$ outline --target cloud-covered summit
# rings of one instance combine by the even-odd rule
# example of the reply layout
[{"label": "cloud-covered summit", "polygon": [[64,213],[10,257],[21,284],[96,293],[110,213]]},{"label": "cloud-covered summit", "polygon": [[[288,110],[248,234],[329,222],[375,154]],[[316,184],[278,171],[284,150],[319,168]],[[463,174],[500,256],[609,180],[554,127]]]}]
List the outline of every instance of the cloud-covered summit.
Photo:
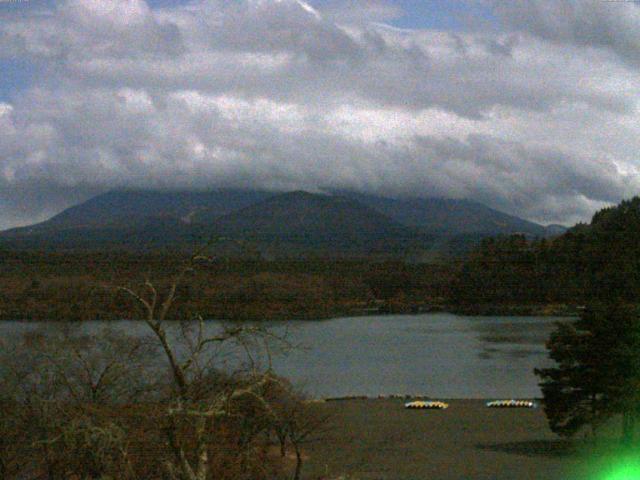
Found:
[{"label": "cloud-covered summit", "polygon": [[638,193],[640,54],[640,8],[636,3],[538,0],[503,2],[481,1],[496,17],[490,28],[484,20],[464,31],[399,29],[387,24],[400,16],[402,4],[380,0],[333,0],[313,3],[296,0],[194,1],[170,7],[153,8],[143,0],[64,0],[51,7],[0,8],[0,62],[18,58],[33,65],[33,81],[0,105],[0,228],[36,221],[86,196],[113,188],[175,188],[252,187],[277,190],[355,190],[396,195],[466,197],[536,221],[569,223],[588,218],[596,208]]}]

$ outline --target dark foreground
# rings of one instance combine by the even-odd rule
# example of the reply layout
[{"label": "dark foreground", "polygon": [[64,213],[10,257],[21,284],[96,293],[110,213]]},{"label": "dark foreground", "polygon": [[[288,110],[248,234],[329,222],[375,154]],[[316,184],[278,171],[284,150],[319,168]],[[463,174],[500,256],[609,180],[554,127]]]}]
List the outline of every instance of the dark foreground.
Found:
[{"label": "dark foreground", "polygon": [[333,415],[333,427],[323,440],[307,447],[308,456],[304,470],[306,478],[342,478],[351,480],[368,479],[392,480],[415,479],[446,480],[517,480],[534,479],[547,480],[600,479],[591,475],[587,466],[593,456],[583,453],[584,448],[562,440],[549,430],[542,409],[488,409],[481,400],[453,400],[446,411],[405,410],[401,400],[349,400],[328,402],[321,406]]}]

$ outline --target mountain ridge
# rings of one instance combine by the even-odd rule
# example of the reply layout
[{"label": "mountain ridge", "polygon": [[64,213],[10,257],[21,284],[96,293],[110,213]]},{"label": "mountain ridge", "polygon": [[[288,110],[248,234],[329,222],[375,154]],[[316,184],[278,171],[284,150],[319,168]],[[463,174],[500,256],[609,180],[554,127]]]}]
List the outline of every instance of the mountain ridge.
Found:
[{"label": "mountain ridge", "polygon": [[313,253],[366,255],[374,253],[398,255],[404,250],[446,250],[450,246],[458,244],[453,250],[460,250],[486,236],[519,233],[534,237],[547,236],[546,227],[492,209],[476,202],[433,198],[396,199],[353,193],[322,194],[298,191],[280,193],[250,190],[217,190],[198,192],[138,190],[108,192],[65,210],[45,222],[0,232],[0,241],[10,248],[71,249],[113,248],[138,249],[171,248],[192,248],[200,239],[215,236],[254,242],[264,251],[270,251],[276,256],[289,253],[296,255]]}]

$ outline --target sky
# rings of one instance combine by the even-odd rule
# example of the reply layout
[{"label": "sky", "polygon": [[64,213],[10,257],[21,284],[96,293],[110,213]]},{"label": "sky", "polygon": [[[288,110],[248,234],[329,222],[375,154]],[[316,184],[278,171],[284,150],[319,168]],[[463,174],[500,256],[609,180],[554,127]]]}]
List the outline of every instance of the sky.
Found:
[{"label": "sky", "polygon": [[640,193],[640,111],[640,2],[576,0],[79,0],[0,0],[0,229],[41,221],[79,201],[112,189],[148,188],[179,189],[251,188],[281,191],[301,189],[317,192],[348,190],[391,196],[468,198],[542,224],[587,222],[596,210]]}]

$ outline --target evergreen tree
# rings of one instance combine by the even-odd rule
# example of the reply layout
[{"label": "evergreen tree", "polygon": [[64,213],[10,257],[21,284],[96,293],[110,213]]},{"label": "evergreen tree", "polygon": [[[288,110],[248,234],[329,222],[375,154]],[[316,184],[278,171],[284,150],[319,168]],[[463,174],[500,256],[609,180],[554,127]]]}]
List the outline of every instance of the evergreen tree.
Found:
[{"label": "evergreen tree", "polygon": [[636,307],[618,302],[613,304],[594,304],[589,307],[578,321],[571,323],[560,323],[546,344],[551,357],[556,363],[555,367],[536,370],[536,374],[541,377],[541,387],[544,395],[543,404],[552,431],[569,437],[588,424],[594,432],[599,423],[617,414],[623,415],[623,440],[632,441],[636,415],[640,401],[640,324]]}]

